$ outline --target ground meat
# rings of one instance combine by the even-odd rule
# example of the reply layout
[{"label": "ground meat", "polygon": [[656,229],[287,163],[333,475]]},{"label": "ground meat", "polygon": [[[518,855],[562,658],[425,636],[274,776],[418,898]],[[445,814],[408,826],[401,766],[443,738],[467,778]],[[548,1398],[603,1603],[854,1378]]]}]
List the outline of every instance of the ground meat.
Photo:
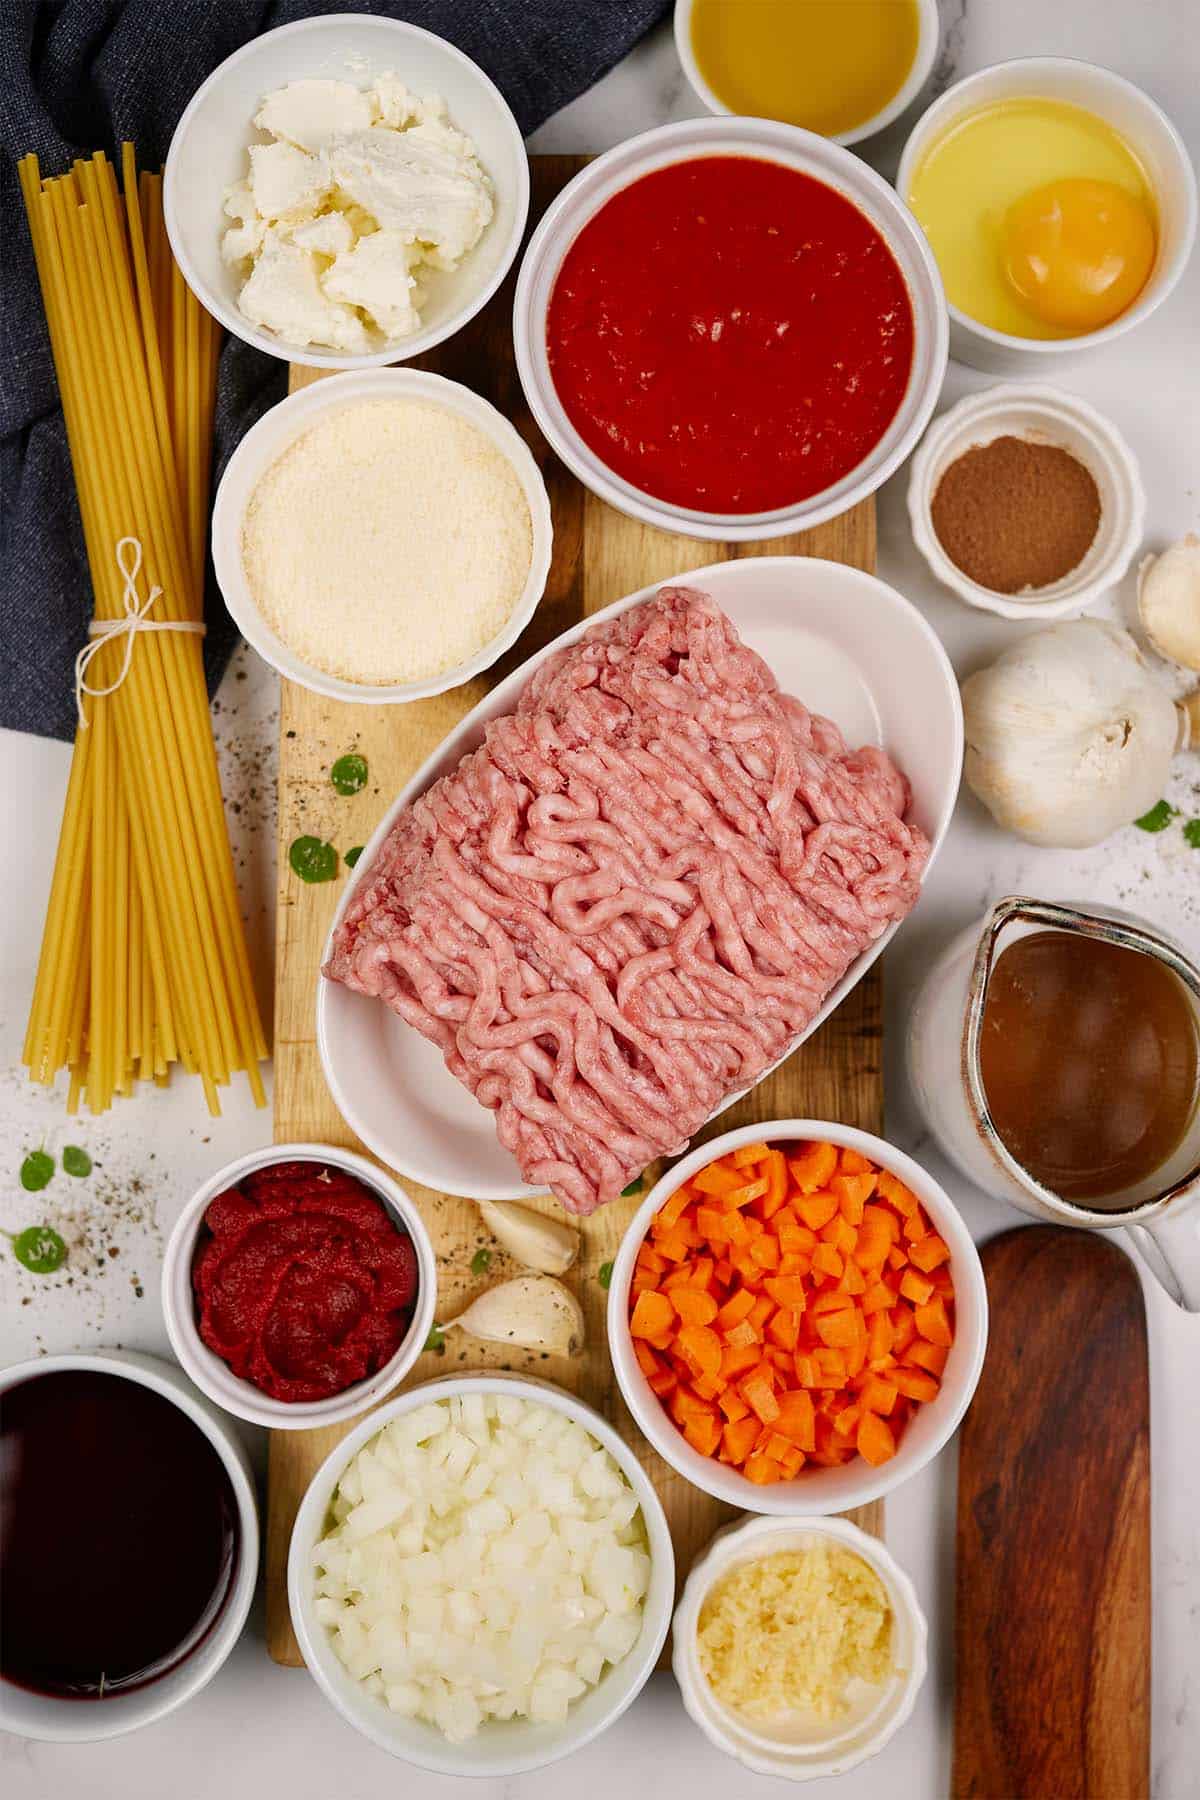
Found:
[{"label": "ground meat", "polygon": [[600,624],[535,670],[514,712],[488,724],[484,743],[408,808],[387,837],[340,924],[325,975],[384,1002],[441,1048],[449,1070],[497,1115],[497,1132],[530,1184],[552,1189],[570,1212],[587,1213],[616,1196],[652,1159],[677,1152],[726,1097],[753,1082],[788,1050],[857,955],[914,905],[929,844],[904,818],[908,785],[884,753],[869,747],[849,752],[835,726],[788,696],[707,595],[677,587]]}]

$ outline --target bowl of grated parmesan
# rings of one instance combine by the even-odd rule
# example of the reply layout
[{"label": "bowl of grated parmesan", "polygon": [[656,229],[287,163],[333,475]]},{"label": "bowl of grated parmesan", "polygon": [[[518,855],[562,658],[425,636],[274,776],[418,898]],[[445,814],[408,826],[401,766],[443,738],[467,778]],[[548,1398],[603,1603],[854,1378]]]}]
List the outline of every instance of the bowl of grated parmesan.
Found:
[{"label": "bowl of grated parmesan", "polygon": [[550,565],[552,538],[550,506],[541,474],[518,432],[493,406],[460,384],[411,368],[337,375],[296,392],[268,412],[243,438],[220,481],[213,512],[213,563],[229,612],[247,640],[280,674],[330,698],[375,705],[420,700],[459,685],[489,667],[521,634],[542,596]]},{"label": "bowl of grated parmesan", "polygon": [[522,240],[529,202],[529,166],[517,121],[495,83],[455,45],[407,21],[358,12],[334,12],[293,22],[253,38],[220,64],[199,88],[175,127],[164,172],[163,213],[174,256],[193,293],[227,330],[264,352],[291,362],[328,369],[359,369],[413,358],[448,338],[480,310],[504,280]]}]

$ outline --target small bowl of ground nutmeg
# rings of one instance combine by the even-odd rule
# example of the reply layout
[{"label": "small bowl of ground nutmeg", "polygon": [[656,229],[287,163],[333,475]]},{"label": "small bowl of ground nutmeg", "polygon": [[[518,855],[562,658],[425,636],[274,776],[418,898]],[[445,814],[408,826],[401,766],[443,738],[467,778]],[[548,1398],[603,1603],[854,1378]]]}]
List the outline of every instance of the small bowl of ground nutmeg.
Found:
[{"label": "small bowl of ground nutmeg", "polygon": [[1013,619],[1046,620],[1079,613],[1122,579],[1143,538],[1145,497],[1134,454],[1111,422],[1077,397],[1047,385],[998,386],[963,400],[934,421],[912,461],[907,501],[915,543],[938,579],[969,604]]},{"label": "small bowl of ground nutmeg", "polygon": [[801,1781],[841,1774],[879,1752],[911,1715],[926,1669],[927,1626],[911,1583],[880,1541],[841,1517],[758,1517],[720,1531],[691,1571],[673,1618],[673,1667],[685,1708],[712,1743],[757,1773]]}]

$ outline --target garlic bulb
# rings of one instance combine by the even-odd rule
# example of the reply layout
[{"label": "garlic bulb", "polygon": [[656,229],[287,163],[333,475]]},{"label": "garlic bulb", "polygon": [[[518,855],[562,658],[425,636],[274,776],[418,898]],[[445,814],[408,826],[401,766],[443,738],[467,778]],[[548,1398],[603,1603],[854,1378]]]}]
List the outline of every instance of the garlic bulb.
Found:
[{"label": "garlic bulb", "polygon": [[518,1203],[494,1203],[486,1200],[479,1203],[479,1211],[485,1224],[505,1250],[526,1267],[551,1275],[561,1275],[572,1265],[578,1254],[580,1240],[578,1232],[561,1220],[547,1216]]},{"label": "garlic bulb", "polygon": [[500,1283],[477,1298],[462,1314],[440,1326],[445,1332],[458,1328],[479,1339],[519,1347],[544,1350],[573,1357],[583,1349],[585,1333],[583,1312],[577,1297],[559,1282],[546,1275],[530,1275]]},{"label": "garlic bulb", "polygon": [[1012,645],[989,667],[967,678],[962,687],[966,741],[965,773],[969,785],[1001,825],[1033,843],[1046,846],[1082,847],[1096,844],[1149,809],[1160,798],[1175,750],[1200,741],[1200,693],[1177,705],[1150,674],[1130,634],[1096,619],[1077,619],[1052,625]]},{"label": "garlic bulb", "polygon": [[1138,606],[1142,625],[1152,645],[1161,656],[1194,670],[1200,670],[1200,539],[1190,533],[1160,555],[1144,558],[1138,572]]}]

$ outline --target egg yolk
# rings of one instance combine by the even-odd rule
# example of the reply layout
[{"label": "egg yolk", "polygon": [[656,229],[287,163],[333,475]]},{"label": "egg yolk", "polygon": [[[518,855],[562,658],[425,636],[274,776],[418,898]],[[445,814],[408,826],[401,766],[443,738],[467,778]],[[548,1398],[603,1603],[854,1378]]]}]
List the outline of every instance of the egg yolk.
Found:
[{"label": "egg yolk", "polygon": [[1133,303],[1149,276],[1156,250],[1155,228],[1143,204],[1113,182],[1076,178],[1057,180],[1024,195],[1009,208],[1004,224],[1003,249],[1006,278],[1028,307],[1044,322],[1082,334],[1109,324]]}]

